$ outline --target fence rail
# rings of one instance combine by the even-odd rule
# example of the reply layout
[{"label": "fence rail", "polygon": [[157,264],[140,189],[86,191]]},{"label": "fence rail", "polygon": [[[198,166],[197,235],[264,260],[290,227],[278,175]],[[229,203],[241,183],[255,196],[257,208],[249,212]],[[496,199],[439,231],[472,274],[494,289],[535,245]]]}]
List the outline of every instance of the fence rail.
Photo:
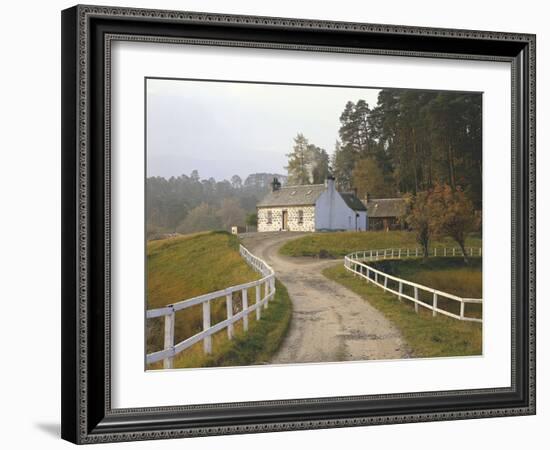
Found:
[{"label": "fence rail", "polygon": [[[418,312],[419,306],[432,310],[434,316],[438,313],[463,321],[482,322],[481,318],[469,317],[465,316],[465,304],[483,304],[482,299],[464,298],[416,283],[405,280],[369,266],[366,262],[376,261],[386,259],[400,259],[411,257],[423,256],[423,249],[415,248],[392,248],[390,249],[380,249],[354,252],[345,256],[344,261],[345,268],[356,275],[360,276],[366,280],[397,296],[399,300],[406,299],[414,303],[415,311]],[[462,249],[440,247],[427,250],[429,255],[450,257],[457,256],[463,256]],[[458,302],[460,306],[460,313],[456,314],[438,307],[438,301],[441,297]],[[471,247],[464,249],[469,256],[481,256],[482,252],[481,248]],[[428,293],[432,298],[432,305],[420,300],[419,291]],[[406,294],[404,288],[408,288],[413,295]],[[388,285],[388,280],[393,282],[394,288]]]},{"label": "fence rail", "polygon": [[[240,254],[250,267],[262,275],[260,279],[178,302],[161,308],[151,309],[146,312],[146,319],[164,317],[164,346],[163,350],[147,354],[146,359],[147,365],[163,360],[164,368],[173,368],[173,359],[178,353],[203,340],[203,347],[206,354],[212,353],[212,335],[227,328],[228,338],[232,340],[234,332],[234,324],[242,319],[245,333],[248,329],[248,315],[255,311],[257,320],[261,319],[261,308],[267,308],[270,300],[275,296],[275,275],[273,269],[265,262],[248,251],[244,246],[240,245]],[[202,331],[178,343],[174,343],[175,319],[177,311],[202,304],[203,327]],[[225,297],[227,318],[221,322],[211,325],[211,301]],[[242,300],[242,310],[234,314],[233,309],[233,296],[234,292],[240,292]],[[249,288],[255,288],[255,303],[249,306],[248,301],[248,292]]]}]

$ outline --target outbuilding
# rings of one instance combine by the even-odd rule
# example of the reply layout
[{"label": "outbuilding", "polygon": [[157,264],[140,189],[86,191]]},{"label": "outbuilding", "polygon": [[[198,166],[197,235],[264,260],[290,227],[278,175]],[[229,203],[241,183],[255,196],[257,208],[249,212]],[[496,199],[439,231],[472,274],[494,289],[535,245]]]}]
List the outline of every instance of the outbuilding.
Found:
[{"label": "outbuilding", "polygon": [[362,202],[367,205],[368,225],[370,231],[382,230],[386,231],[402,229],[406,228],[405,218],[407,211],[407,202],[402,198],[386,198],[372,199],[368,198]]}]

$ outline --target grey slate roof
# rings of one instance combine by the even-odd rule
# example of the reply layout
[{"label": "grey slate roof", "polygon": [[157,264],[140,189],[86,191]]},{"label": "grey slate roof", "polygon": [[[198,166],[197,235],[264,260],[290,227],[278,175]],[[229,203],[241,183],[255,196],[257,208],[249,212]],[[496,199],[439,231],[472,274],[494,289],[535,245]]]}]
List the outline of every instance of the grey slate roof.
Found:
[{"label": "grey slate roof", "polygon": [[367,209],[363,203],[354,193],[340,193],[341,196],[349,208],[355,211],[366,211]]},{"label": "grey slate roof", "polygon": [[259,207],[290,206],[297,206],[314,205],[319,196],[328,188],[323,184],[318,184],[316,185],[307,185],[285,186],[276,191],[268,193],[257,205]]},{"label": "grey slate roof", "polygon": [[407,207],[404,199],[400,198],[391,198],[387,199],[371,199],[367,204],[367,215],[369,218],[394,217],[398,217],[403,216],[406,212]]}]

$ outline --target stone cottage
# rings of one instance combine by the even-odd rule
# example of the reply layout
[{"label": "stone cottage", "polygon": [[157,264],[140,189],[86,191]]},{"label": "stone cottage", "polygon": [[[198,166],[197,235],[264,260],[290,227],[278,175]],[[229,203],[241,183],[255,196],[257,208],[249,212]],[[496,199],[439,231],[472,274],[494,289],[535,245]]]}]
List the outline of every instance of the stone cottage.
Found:
[{"label": "stone cottage", "polygon": [[277,179],[273,180],[271,192],[257,204],[258,232],[277,231],[303,231],[342,230],[365,231],[368,225],[366,208],[354,193],[341,193],[336,190],[333,178],[328,178],[324,184],[288,186],[281,187]]}]

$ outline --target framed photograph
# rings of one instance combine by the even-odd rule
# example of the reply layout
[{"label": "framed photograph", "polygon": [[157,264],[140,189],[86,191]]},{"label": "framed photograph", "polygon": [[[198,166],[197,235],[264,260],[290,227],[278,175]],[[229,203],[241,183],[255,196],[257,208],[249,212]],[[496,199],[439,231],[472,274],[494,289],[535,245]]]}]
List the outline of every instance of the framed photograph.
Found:
[{"label": "framed photograph", "polygon": [[535,414],[535,35],[523,34],[76,5],[62,13],[62,437],[76,444]]}]

